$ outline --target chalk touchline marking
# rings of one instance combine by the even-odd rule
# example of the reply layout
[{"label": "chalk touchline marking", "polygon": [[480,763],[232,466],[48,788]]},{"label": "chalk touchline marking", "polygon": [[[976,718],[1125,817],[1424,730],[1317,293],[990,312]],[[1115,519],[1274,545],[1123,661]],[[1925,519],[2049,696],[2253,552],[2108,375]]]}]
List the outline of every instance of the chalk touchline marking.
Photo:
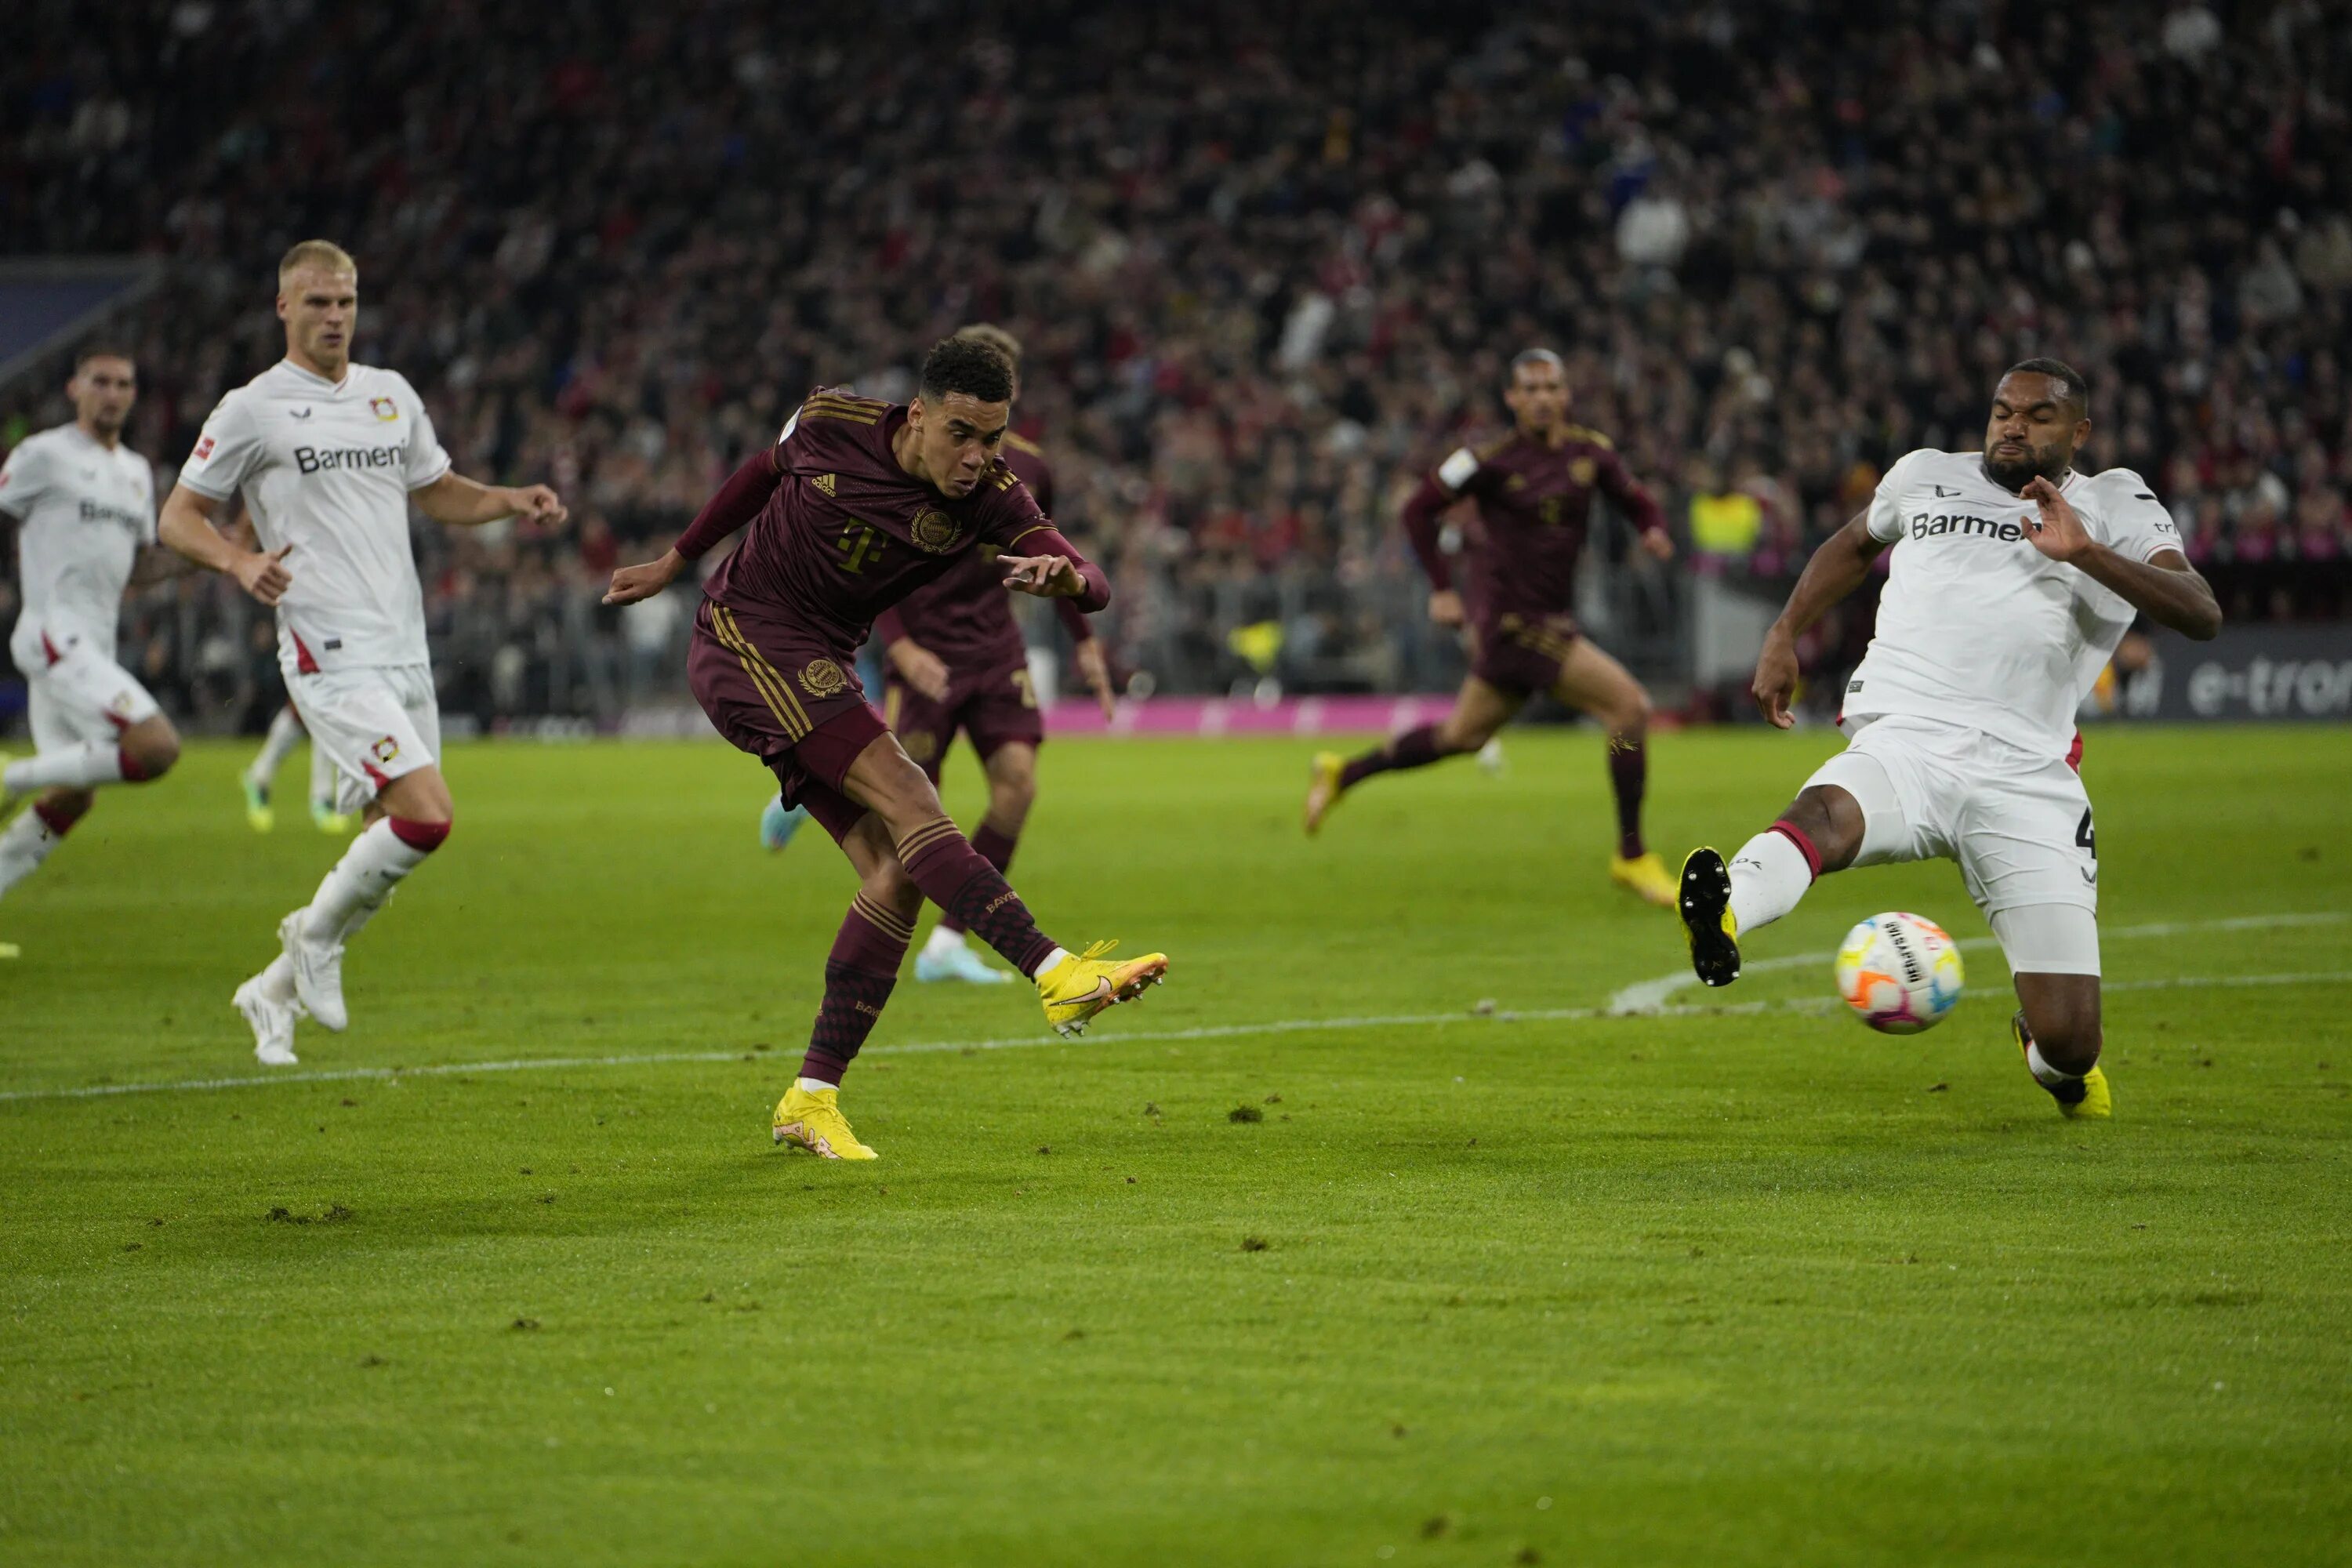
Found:
[{"label": "chalk touchline marking", "polygon": [[[1606,1005],[1289,1019],[1160,1030],[1124,1031],[1079,1044],[1161,1043],[1360,1028],[1602,1020],[1635,1016],[1734,1016],[1825,1010],[1838,1004],[1835,997],[1803,997],[1711,1005],[1665,1005],[1662,997],[1696,980],[1686,973],[1623,988]],[[748,1054],[741,1048],[323,1069],[171,1081],[0,1090],[0,1102],[92,1099],[137,1094],[205,1092],[278,1085],[362,1081],[643,1065],[739,1062]],[[2105,992],[2352,983],[2352,970],[2274,974],[2174,977],[2105,983]],[[2270,929],[2335,922],[2347,918],[2339,911],[2126,927],[2102,934],[2112,941],[2221,930]],[[1042,1033],[955,1041],[915,1042],[868,1047],[861,1057],[935,1054],[1072,1045]],[[1744,966],[1744,973],[1832,962],[1833,952],[1779,956]],[[1628,1007],[1626,997],[1648,994],[1655,987],[1659,1001]],[[1958,944],[1971,949],[1993,945],[1993,938],[1977,938]]]}]

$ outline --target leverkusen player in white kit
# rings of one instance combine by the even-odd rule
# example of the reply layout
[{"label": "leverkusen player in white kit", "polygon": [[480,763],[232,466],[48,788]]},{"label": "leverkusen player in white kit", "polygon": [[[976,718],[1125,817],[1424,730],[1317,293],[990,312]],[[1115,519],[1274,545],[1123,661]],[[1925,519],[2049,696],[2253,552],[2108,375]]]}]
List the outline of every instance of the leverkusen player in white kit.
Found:
[{"label": "leverkusen player in white kit", "polygon": [[[171,769],[179,755],[179,737],[142,683],[116,662],[118,625],[123,591],[132,582],[142,548],[155,544],[153,475],[148,461],[120,440],[138,391],[135,366],[127,353],[93,347],[80,353],[66,392],[77,413],[73,422],[26,437],[0,466],[0,510],[18,520],[22,605],[8,647],[28,685],[29,720],[37,754],[0,765],[0,820],[28,797],[32,806],[0,829],[0,897],[34,871],[92,805],[98,786],[154,781]],[[15,946],[0,942],[0,957],[16,956]]]},{"label": "leverkusen player in white kit", "polygon": [[1716,987],[1738,976],[1740,939],[1792,910],[1817,876],[1850,867],[1949,857],[2002,945],[2021,1005],[2011,1027],[2031,1072],[2067,1116],[2108,1117],[2112,1096],[2102,1070],[2095,838],[2074,715],[2137,612],[2200,641],[2218,635],[2222,616],[2210,588],[2185,558],[2172,520],[2140,476],[2126,468],[2077,474],[2072,462],[2092,432],[2084,378],[2056,360],[2031,359],[2008,371],[1995,391],[1982,454],[1914,450],[1889,469],[1869,507],[1815,552],[1766,641],[1753,686],[1759,706],[1784,730],[1799,674],[1793,639],[1863,582],[1881,551],[1894,549],[1872,644],[1847,686],[1840,721],[1850,745],[1817,771],[1782,816],[1726,862],[1714,848],[1695,850],[1682,872],[1681,907],[1697,976]]},{"label": "leverkusen player in white kit", "polygon": [[[222,400],[213,412],[161,513],[163,542],[201,565],[233,575],[256,599],[276,608],[285,682],[312,739],[336,763],[344,810],[365,808],[366,825],[308,903],[279,923],[280,955],[237,989],[234,1001],[255,1032],[257,1057],[269,1065],[293,1064],[292,1036],[299,1012],[339,1032],[348,1025],[340,973],[344,944],[451,831],[453,799],[437,765],[438,716],[408,521],[408,503],[445,525],[477,526],[520,513],[544,523],[562,522],[566,510],[549,487],[488,487],[455,473],[417,394],[400,374],[350,363],[358,314],[356,265],[340,247],[312,239],[295,246],[279,263],[277,312],[285,323],[286,358]],[[213,515],[242,488],[261,549],[239,546],[212,524]]]}]

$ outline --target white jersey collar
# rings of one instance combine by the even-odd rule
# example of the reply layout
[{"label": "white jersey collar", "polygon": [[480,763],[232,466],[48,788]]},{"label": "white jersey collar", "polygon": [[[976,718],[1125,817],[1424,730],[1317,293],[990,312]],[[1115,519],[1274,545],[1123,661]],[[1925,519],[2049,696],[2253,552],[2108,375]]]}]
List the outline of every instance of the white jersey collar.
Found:
[{"label": "white jersey collar", "polygon": [[358,367],[355,362],[347,362],[346,374],[342,382],[333,382],[297,364],[288,356],[278,362],[278,368],[305,383],[332,392],[339,393],[346,388]]}]

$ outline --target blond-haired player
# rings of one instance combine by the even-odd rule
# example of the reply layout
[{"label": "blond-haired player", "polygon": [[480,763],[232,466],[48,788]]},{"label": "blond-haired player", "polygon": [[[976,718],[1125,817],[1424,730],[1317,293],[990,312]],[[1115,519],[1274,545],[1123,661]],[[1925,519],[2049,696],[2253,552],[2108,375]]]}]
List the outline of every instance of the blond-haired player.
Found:
[{"label": "blond-haired player", "polygon": [[[276,310],[285,327],[285,359],[226,395],[213,412],[162,511],[162,542],[199,564],[232,575],[254,598],[277,609],[280,668],[313,742],[334,761],[345,809],[363,809],[367,824],[306,905],[279,922],[280,955],[238,988],[234,1001],[256,1034],[256,1055],[267,1064],[291,1064],[294,1021],[303,1012],[338,1032],[348,1024],[340,975],[344,943],[450,832],[454,802],[437,765],[438,723],[419,585],[408,537],[408,503],[442,524],[477,527],[520,512],[551,524],[566,512],[550,488],[488,486],[455,473],[416,391],[396,372],[351,363],[358,316],[357,265],[339,246],[314,239],[294,246],[279,262]],[[260,548],[238,545],[212,524],[214,515],[242,489]]]}]

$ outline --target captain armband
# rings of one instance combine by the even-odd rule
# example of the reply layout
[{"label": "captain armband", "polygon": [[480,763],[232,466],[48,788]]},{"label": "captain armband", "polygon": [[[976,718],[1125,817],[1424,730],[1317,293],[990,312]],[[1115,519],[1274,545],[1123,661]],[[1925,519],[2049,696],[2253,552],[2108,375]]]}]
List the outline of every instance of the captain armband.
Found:
[{"label": "captain armband", "polygon": [[1480,465],[1476,457],[1467,447],[1458,448],[1435,469],[1436,478],[1450,490],[1459,492],[1477,470]]}]

